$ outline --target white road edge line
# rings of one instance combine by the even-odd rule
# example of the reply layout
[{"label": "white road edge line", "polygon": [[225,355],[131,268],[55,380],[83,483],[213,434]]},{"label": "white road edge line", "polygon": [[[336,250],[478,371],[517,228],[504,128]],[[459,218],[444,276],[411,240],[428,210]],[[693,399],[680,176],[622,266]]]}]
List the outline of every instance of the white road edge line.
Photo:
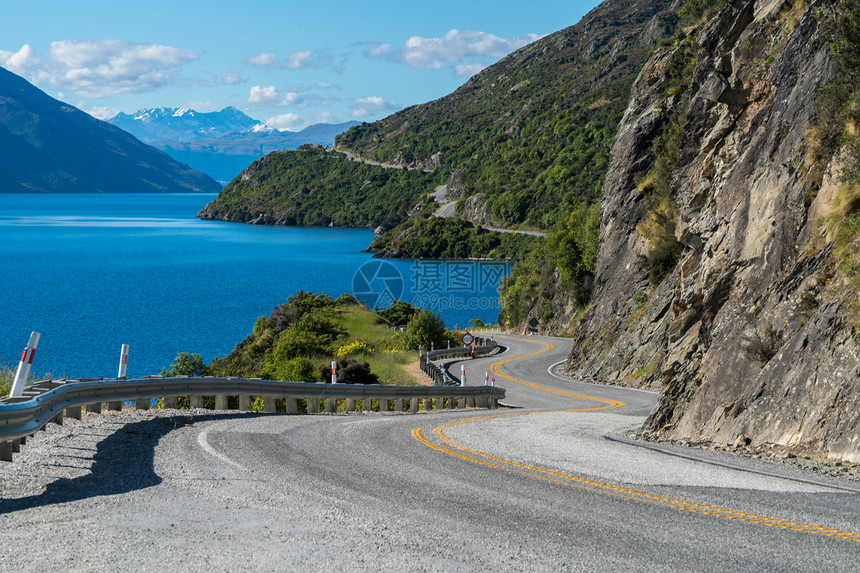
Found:
[{"label": "white road edge line", "polygon": [[236,467],[242,470],[246,469],[241,465],[215,450],[208,442],[208,429],[205,429],[199,433],[197,439],[198,443],[203,449],[205,451],[212,456],[220,460]]},{"label": "white road edge line", "polygon": [[[575,382],[575,380],[557,375],[551,370],[558,365],[563,363],[567,361],[565,358],[549,366],[547,369],[548,374],[549,374],[557,379],[564,381],[571,381]],[[651,394],[659,394],[659,391],[654,391],[636,388],[620,386],[614,386],[618,388],[623,388],[624,390],[628,390]]]}]

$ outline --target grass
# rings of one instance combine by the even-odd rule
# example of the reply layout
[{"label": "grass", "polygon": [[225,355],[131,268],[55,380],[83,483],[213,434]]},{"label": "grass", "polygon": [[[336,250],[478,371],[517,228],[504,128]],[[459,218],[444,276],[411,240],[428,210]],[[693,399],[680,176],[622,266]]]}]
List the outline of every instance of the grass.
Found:
[{"label": "grass", "polygon": [[5,364],[0,364],[0,397],[4,397],[9,395],[13,381],[14,381],[15,371],[9,365],[4,363]]},{"label": "grass", "polygon": [[398,339],[401,333],[379,323],[376,315],[366,308],[356,305],[343,308],[338,311],[338,322],[345,327],[348,333],[347,338],[339,344],[344,346],[357,340],[362,340],[371,344],[374,349],[370,352],[362,352],[348,356],[361,362],[368,362],[373,373],[379,376],[380,382],[384,384],[411,385],[416,383],[415,377],[408,373],[404,367],[418,360],[417,352],[411,351],[398,350]]}]

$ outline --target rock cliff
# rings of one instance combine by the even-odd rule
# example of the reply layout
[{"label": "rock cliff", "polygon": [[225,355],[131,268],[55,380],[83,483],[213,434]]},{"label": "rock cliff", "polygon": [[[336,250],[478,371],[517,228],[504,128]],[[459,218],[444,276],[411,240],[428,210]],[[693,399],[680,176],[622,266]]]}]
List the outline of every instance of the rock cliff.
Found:
[{"label": "rock cliff", "polygon": [[[645,434],[654,438],[703,441],[742,445],[779,444],[793,450],[822,452],[831,457],[860,463],[860,348],[856,331],[858,268],[847,268],[844,255],[857,249],[856,235],[836,254],[833,236],[822,225],[823,217],[831,213],[846,185],[841,175],[851,156],[844,146],[841,153],[823,153],[815,135],[826,129],[826,87],[841,80],[842,68],[823,29],[837,2],[764,0],[727,3],[717,14],[681,29],[676,39],[656,49],[637,79],[611,151],[611,160],[602,191],[600,240],[591,305],[571,333],[575,338],[568,365],[569,374],[602,381],[663,389],[658,406],[646,423]],[[669,262],[665,279],[655,269],[655,253],[664,247]]]}]

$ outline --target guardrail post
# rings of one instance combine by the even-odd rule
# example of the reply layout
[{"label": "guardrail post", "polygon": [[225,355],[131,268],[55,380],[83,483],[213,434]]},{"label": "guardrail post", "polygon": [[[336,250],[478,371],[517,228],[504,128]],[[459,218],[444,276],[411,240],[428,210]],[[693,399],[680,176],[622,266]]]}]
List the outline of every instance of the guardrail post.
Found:
[{"label": "guardrail post", "polygon": [[326,409],[327,413],[336,413],[337,409],[337,399],[335,398],[327,398],[326,401]]},{"label": "guardrail post", "polygon": [[23,390],[29,375],[33,359],[40,336],[39,332],[32,332],[29,339],[28,344],[23,351],[12,385],[9,396],[15,397],[22,396]]},{"label": "guardrail post", "polygon": [[142,398],[142,397],[135,400],[135,410],[146,411],[150,409],[151,405],[151,398]]},{"label": "guardrail post", "polygon": [[318,397],[308,397],[307,400],[307,413],[312,414],[318,412]]},{"label": "guardrail post", "polygon": [[380,412],[388,412],[389,410],[389,399],[385,398],[381,398],[378,400],[379,404],[379,408]]},{"label": "guardrail post", "polygon": [[215,410],[228,410],[228,396],[222,394],[215,396]]},{"label": "guardrail post", "polygon": [[395,412],[397,412],[402,413],[404,409],[404,400],[401,398],[397,398],[394,400],[395,404]]},{"label": "guardrail post", "polygon": [[475,398],[473,397],[470,397],[466,398],[466,406],[470,408],[474,408],[475,406]]},{"label": "guardrail post", "polygon": [[163,400],[163,407],[166,409],[175,409],[177,404],[177,398],[175,397],[165,397]]},{"label": "guardrail post", "polygon": [[353,398],[346,398],[345,401],[345,411],[348,412],[354,412],[355,410],[355,399]]},{"label": "guardrail post", "polygon": [[101,401],[96,403],[91,403],[86,405],[86,413],[92,413],[101,414],[102,409],[102,405]]},{"label": "guardrail post", "polygon": [[110,401],[112,402],[108,402],[108,410],[111,411],[121,411],[122,409],[122,401]]},{"label": "guardrail post", "polygon": [[13,461],[13,451],[12,442],[5,441],[7,442],[0,442],[0,461],[11,462]]},{"label": "guardrail post", "polygon": [[82,410],[81,406],[72,406],[65,409],[65,413],[66,417],[73,418],[71,419],[81,420],[82,416]]},{"label": "guardrail post", "polygon": [[285,405],[286,413],[291,414],[296,414],[298,411],[297,399],[289,396],[285,397]]},{"label": "guardrail post", "polygon": [[466,406],[466,399],[461,397],[461,398],[456,399],[458,409],[464,409]]},{"label": "guardrail post", "polygon": [[362,411],[367,412],[371,412],[372,410],[372,398],[368,397],[363,397],[362,400]]},{"label": "guardrail post", "polygon": [[246,394],[239,394],[239,410],[247,412],[251,410],[251,396]]},{"label": "guardrail post", "polygon": [[417,413],[418,411],[419,405],[419,401],[417,397],[412,397],[410,400],[409,412],[413,413]]},{"label": "guardrail post", "polygon": [[200,395],[191,395],[189,398],[189,407],[192,409],[202,409],[203,407],[204,397]]},{"label": "guardrail post", "polygon": [[432,409],[432,398],[428,397],[425,397],[422,401],[423,403],[423,407],[425,411],[431,411]]},{"label": "guardrail post", "polygon": [[63,422],[64,410],[60,410],[55,416],[51,418],[50,422],[54,423],[61,426],[63,425]]},{"label": "guardrail post", "polygon": [[263,396],[263,411],[266,413],[275,413],[276,409],[275,398],[271,396]]},{"label": "guardrail post", "polygon": [[10,442],[13,454],[14,453],[19,453],[21,448],[21,442],[20,438],[18,439],[14,439]]},{"label": "guardrail post", "polygon": [[454,397],[448,397],[447,402],[447,407],[452,410],[456,408],[457,399]]}]

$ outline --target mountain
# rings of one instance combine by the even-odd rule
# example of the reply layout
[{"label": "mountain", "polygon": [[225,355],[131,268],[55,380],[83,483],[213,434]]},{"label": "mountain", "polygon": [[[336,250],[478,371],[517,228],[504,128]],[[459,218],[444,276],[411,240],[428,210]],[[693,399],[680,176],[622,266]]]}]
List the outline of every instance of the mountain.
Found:
[{"label": "mountain", "polygon": [[141,109],[133,114],[120,113],[106,121],[127,131],[146,143],[161,141],[189,141],[216,138],[235,132],[272,132],[276,130],[232,107],[227,107],[217,112],[200,112],[184,108],[162,108]]},{"label": "mountain", "polygon": [[0,193],[98,193],[111,192],[134,193],[159,192],[218,192],[221,186],[207,176],[179,163],[164,153],[141,142],[128,133],[49,96],[20,77],[0,67],[0,149]]},{"label": "mountain", "polygon": [[[459,216],[476,224],[504,227],[554,228],[582,205],[592,205],[597,200],[616,128],[627,105],[630,87],[655,44],[667,35],[677,17],[667,9],[672,0],[609,0],[588,14],[581,22],[514,52],[470,79],[454,93],[437,100],[405,109],[380,121],[358,125],[336,138],[336,148],[365,163],[392,167],[434,171],[437,182],[446,184],[448,200],[463,200]],[[262,208],[260,200],[245,192],[247,208],[240,206],[231,190],[230,210],[224,204],[205,213],[217,212],[227,220],[238,220],[244,213],[254,219],[264,211],[272,221],[285,221],[289,218]],[[242,173],[245,188],[253,189],[256,176],[263,182],[271,169]],[[279,193],[298,202],[304,195],[286,179]],[[344,189],[360,188],[363,181],[344,181]],[[384,231],[404,222],[389,219]],[[289,202],[276,199],[279,206],[290,210]],[[405,213],[427,211],[416,205]]]},{"label": "mountain", "polygon": [[[590,304],[569,332],[574,341],[567,369],[573,376],[661,389],[659,402],[644,428],[646,438],[686,441],[751,452],[860,462],[860,171],[860,1],[854,0],[687,3],[676,35],[654,52],[636,81],[615,141],[601,196],[600,237]],[[549,307],[564,321],[564,296],[538,304]],[[543,329],[568,329],[567,323],[548,321]]]},{"label": "mountain", "polygon": [[282,132],[250,117],[233,107],[227,107],[217,112],[199,112],[184,108],[155,108],[140,110],[132,114],[120,113],[107,121],[133,134],[141,140],[165,152],[175,159],[206,173],[225,184],[251,163],[264,155],[273,151],[296,148],[305,144],[332,145],[336,135],[359,123],[354,121],[337,124],[317,124],[309,126],[298,132]]},{"label": "mountain", "polygon": [[[433,172],[459,202],[459,215],[472,221],[543,227],[550,232],[502,285],[502,316],[515,328],[571,336],[567,373],[581,379],[661,390],[659,402],[640,434],[647,439],[672,440],[765,455],[860,462],[860,124],[860,0],[687,1],[672,3],[607,0],[575,26],[531,44],[486,69],[449,96],[352,129],[337,139],[337,148],[362,161]],[[266,183],[270,195],[301,202],[304,194],[290,180],[271,181],[272,165],[260,177],[252,170],[245,172],[242,205],[231,213],[257,217],[271,202],[254,194],[255,185]],[[343,170],[328,186],[350,193],[361,182]],[[409,212],[429,210],[427,198]]]}]

